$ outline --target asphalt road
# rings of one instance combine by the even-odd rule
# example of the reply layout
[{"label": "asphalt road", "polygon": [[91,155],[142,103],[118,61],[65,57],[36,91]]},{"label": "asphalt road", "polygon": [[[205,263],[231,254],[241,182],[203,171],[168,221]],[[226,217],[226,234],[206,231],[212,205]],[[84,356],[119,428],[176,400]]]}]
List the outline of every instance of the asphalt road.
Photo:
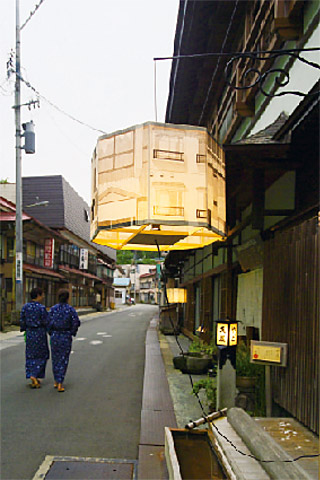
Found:
[{"label": "asphalt road", "polygon": [[53,379],[50,359],[47,365],[47,373],[41,389],[37,390],[30,389],[24,373],[24,355],[25,345],[22,338],[16,340],[10,347],[1,349],[1,472],[0,476],[2,480],[31,479],[47,455],[137,459],[138,451],[145,350],[145,334],[150,321],[157,312],[157,307],[146,305],[136,305],[119,312],[100,316],[82,317],[82,324],[74,341],[69,366],[64,384],[66,389],[65,393],[58,393],[53,387]]}]

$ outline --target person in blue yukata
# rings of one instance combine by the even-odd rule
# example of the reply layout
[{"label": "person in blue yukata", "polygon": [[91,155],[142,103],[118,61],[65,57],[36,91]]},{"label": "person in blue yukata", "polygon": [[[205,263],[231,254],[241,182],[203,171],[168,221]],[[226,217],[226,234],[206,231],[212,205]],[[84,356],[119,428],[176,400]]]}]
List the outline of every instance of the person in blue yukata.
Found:
[{"label": "person in blue yukata", "polygon": [[63,382],[65,377],[68,366],[72,343],[72,336],[76,336],[80,323],[77,313],[74,308],[67,303],[69,298],[69,292],[65,288],[58,291],[58,297],[59,303],[53,306],[49,312],[49,320],[48,331],[51,338],[51,345],[52,367],[54,379],[54,388],[57,388],[58,392],[64,392]]},{"label": "person in blue yukata", "polygon": [[47,360],[49,359],[49,351],[47,337],[48,314],[45,307],[42,303],[44,296],[43,290],[37,286],[30,291],[31,302],[25,304],[22,308],[20,316],[20,332],[26,332],[25,338],[26,340],[26,352],[25,350],[26,361],[25,365],[26,371],[26,378],[31,378],[31,388],[40,388],[41,384],[39,379],[44,379]]}]

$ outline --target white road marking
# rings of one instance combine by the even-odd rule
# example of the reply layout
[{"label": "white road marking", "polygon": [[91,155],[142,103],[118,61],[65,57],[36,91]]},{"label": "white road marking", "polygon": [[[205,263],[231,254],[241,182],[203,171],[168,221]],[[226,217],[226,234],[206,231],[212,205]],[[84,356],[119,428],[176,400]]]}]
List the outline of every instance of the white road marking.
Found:
[{"label": "white road marking", "polygon": [[87,339],[84,337],[80,337],[75,339],[77,341],[83,341]]},{"label": "white road marking", "polygon": [[103,338],[112,338],[112,335],[103,335]]},{"label": "white road marking", "polygon": [[97,335],[103,335],[107,334],[107,332],[97,332]]},{"label": "white road marking", "polygon": [[103,342],[98,340],[94,340],[89,343],[92,345],[98,345],[103,343]]}]

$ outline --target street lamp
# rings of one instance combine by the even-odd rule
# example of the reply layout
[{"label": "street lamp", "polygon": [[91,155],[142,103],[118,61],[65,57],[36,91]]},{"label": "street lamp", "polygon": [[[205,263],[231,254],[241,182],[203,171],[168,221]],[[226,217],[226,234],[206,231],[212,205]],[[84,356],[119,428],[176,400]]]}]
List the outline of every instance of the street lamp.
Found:
[{"label": "street lamp", "polygon": [[233,406],[236,392],[235,388],[236,364],[236,348],[238,340],[238,321],[227,318],[216,320],[216,342],[219,352],[219,356],[218,363],[219,367],[217,377],[217,408],[227,407],[229,408]]},{"label": "street lamp", "polygon": [[227,319],[216,321],[216,345],[219,347],[234,347],[237,345],[238,335],[238,325],[237,327],[238,322]]}]

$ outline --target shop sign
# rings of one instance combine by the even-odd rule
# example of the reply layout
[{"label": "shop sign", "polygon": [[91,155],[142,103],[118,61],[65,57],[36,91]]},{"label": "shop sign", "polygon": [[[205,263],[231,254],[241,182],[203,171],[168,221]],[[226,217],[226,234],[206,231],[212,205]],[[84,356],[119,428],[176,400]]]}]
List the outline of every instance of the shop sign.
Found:
[{"label": "shop sign", "polygon": [[16,281],[17,283],[21,283],[22,282],[23,270],[23,265],[22,252],[17,252],[16,255]]},{"label": "shop sign", "polygon": [[82,249],[84,248],[80,249],[80,256],[79,265],[79,269],[86,270],[88,269],[88,249]]},{"label": "shop sign", "polygon": [[257,363],[266,365],[270,365],[287,366],[287,344],[285,343],[272,342],[262,341],[251,341],[251,363]]},{"label": "shop sign", "polygon": [[54,258],[54,239],[52,238],[47,238],[46,240],[45,238],[44,249],[44,267],[47,268],[53,268]]}]

